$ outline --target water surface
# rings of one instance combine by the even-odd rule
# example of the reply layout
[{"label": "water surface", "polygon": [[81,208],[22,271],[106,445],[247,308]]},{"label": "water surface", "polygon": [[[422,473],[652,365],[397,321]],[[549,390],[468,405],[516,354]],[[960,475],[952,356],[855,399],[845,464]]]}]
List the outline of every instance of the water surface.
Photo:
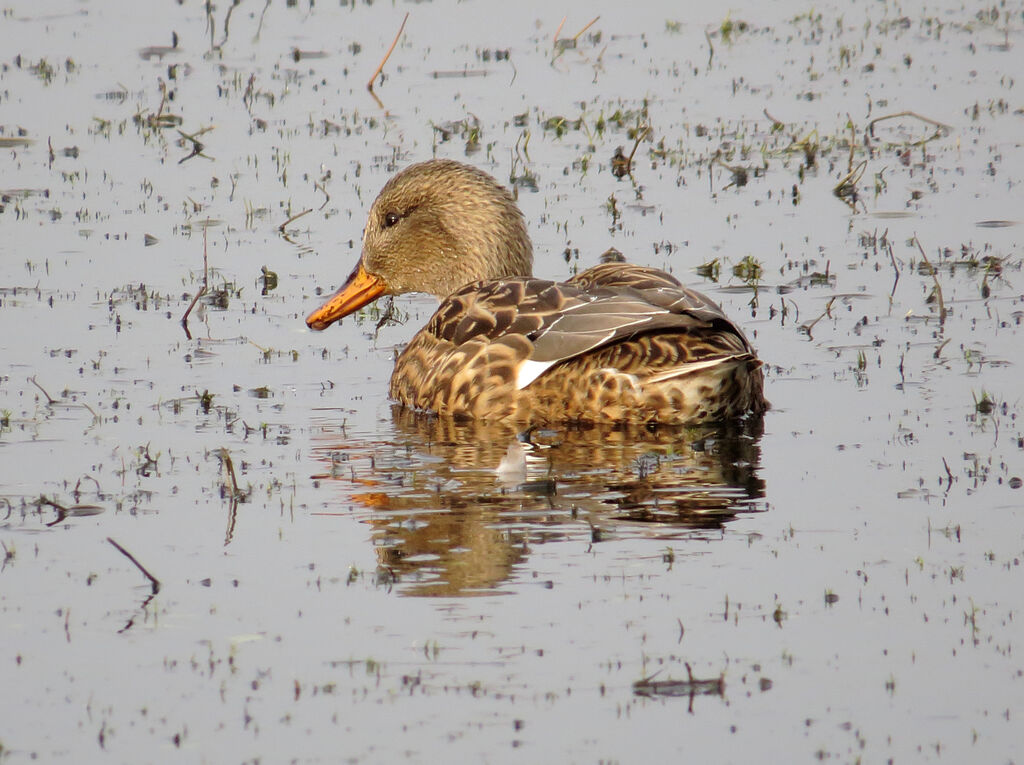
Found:
[{"label": "water surface", "polygon": [[[184,749],[195,761],[435,761],[440,751],[454,760],[606,762],[687,756],[717,761],[1014,761],[1024,692],[1019,647],[1024,459],[1020,383],[1022,152],[1019,54],[1024,7],[938,3],[911,10],[888,3],[735,4],[727,14],[708,5],[296,3],[172,4],[9,3],[0,22],[0,543],[0,681],[10,701],[0,731],[4,761],[161,761]],[[639,431],[567,429],[521,434],[401,412],[385,398],[393,356],[436,305],[425,295],[397,299],[398,325],[372,309],[321,334],[307,331],[301,319],[352,270],[367,205],[396,169],[434,155],[469,160],[515,188],[537,250],[537,275],[564,279],[613,245],[635,262],[668,269],[721,302],[749,333],[766,364],[770,413],[744,428]],[[408,10],[409,23],[372,96],[364,88]],[[631,173],[618,178],[612,156],[637,146]],[[206,249],[208,289],[183,329],[180,320],[202,284]]]}]

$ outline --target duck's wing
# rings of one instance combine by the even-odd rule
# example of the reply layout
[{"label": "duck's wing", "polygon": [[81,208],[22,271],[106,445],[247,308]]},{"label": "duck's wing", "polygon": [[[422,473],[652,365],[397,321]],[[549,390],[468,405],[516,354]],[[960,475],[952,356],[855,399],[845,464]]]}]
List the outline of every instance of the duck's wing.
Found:
[{"label": "duck's wing", "polygon": [[662,270],[632,264],[618,263],[606,263],[587,269],[566,282],[587,290],[602,288],[625,290],[633,290],[640,293],[646,301],[675,313],[687,311],[709,320],[715,316],[728,320],[719,305],[698,291],[685,287],[673,276]]},{"label": "duck's wing", "polygon": [[[678,336],[676,359],[662,359],[650,373],[674,376],[729,359],[754,354],[743,334],[709,298],[683,287],[671,276],[658,270],[621,264],[607,264],[587,270],[566,283],[520,278],[470,284],[445,300],[424,330],[444,343],[457,347],[467,343],[496,342],[518,351],[508,360],[514,368],[516,388],[522,390],[551,367],[605,346],[642,335],[665,333]],[[528,343],[507,341],[523,337]]]},{"label": "duck's wing", "polygon": [[[543,280],[521,277],[468,284],[444,300],[423,329],[415,335],[397,360],[390,384],[390,396],[404,404],[445,414],[455,414],[502,419],[516,412],[518,371],[534,352],[533,338],[540,336],[564,308],[580,303],[580,288]],[[593,344],[584,342],[580,350]]]}]

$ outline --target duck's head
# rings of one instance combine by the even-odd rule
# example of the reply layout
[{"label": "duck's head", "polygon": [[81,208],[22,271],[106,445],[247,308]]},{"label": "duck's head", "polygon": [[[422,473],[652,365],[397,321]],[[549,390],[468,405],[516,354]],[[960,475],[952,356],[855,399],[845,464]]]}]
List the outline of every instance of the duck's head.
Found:
[{"label": "duck's head", "polygon": [[363,236],[362,254],[357,265],[342,287],[306,319],[307,326],[319,331],[384,294],[395,295],[410,292],[425,292],[444,298],[471,281],[532,274],[532,248],[521,212],[509,192],[482,170],[451,160],[432,160],[407,167],[388,181],[370,208]]}]

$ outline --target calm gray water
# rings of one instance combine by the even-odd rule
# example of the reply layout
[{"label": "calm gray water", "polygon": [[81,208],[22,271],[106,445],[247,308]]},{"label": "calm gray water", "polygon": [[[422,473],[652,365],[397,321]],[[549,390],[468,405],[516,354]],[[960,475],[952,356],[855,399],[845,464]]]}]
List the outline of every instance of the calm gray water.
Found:
[{"label": "calm gray water", "polygon": [[[1024,548],[1021,225],[1024,197],[1023,6],[941,3],[909,8],[886,2],[734,4],[728,14],[707,4],[284,3],[188,4],[64,1],[6,4],[0,16],[0,681],[0,762],[142,762],[184,757],[197,762],[636,762],[645,760],[1010,762],[1019,760],[1024,678],[1019,646]],[[394,411],[385,390],[395,352],[431,314],[435,300],[415,295],[394,303],[405,323],[376,328],[378,311],[314,335],[301,319],[352,270],[367,206],[397,168],[435,155],[473,162],[516,189],[537,249],[537,274],[563,279],[613,245],[633,261],[667,269],[716,298],[748,331],[766,364],[770,410],[760,428],[663,433],[545,432],[524,450],[521,476],[494,472],[516,434]],[[409,21],[372,97],[364,88],[408,11]],[[179,321],[203,281],[204,230],[211,290],[191,314],[188,336]],[[629,154],[646,128],[626,178],[610,172],[617,146]],[[832,191],[852,171],[845,201]]]}]

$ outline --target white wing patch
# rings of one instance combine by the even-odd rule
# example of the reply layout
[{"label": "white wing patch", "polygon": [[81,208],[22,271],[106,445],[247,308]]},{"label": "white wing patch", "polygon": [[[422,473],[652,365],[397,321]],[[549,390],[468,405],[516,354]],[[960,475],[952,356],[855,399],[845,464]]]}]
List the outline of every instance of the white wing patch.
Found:
[{"label": "white wing patch", "polygon": [[517,372],[516,386],[517,390],[521,390],[525,388],[557,362],[557,360],[545,361],[524,360],[519,366]]}]

